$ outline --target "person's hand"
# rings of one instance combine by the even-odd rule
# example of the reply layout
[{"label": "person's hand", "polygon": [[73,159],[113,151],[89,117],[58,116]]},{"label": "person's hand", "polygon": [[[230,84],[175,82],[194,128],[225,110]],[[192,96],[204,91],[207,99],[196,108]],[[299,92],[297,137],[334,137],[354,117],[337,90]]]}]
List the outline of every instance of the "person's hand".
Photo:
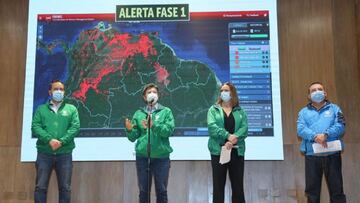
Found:
[{"label": "person's hand", "polygon": [[326,142],[326,135],[324,134],[317,134],[315,137],[315,142],[319,143],[320,144],[324,142],[325,140]]},{"label": "person's hand", "polygon": [[49,144],[51,147],[53,151],[54,151],[61,147],[62,145],[60,141],[56,139],[51,139],[49,143]]},{"label": "person's hand", "polygon": [[315,142],[319,143],[320,144],[325,148],[327,148],[327,141],[326,143],[327,139],[327,135],[325,134],[317,134],[315,138]]},{"label": "person's hand", "polygon": [[231,134],[230,134],[228,138],[228,142],[229,140],[233,145],[237,143],[238,139],[235,135]]},{"label": "person's hand", "polygon": [[131,131],[133,128],[133,126],[131,122],[127,117],[125,120],[125,128],[129,131]]},{"label": "person's hand", "polygon": [[233,145],[232,143],[228,141],[228,142],[225,143],[225,146],[227,150],[228,150],[232,149]]},{"label": "person's hand", "polygon": [[[144,129],[147,129],[148,127],[148,120],[141,120],[143,121],[141,122]],[[152,127],[153,123],[152,118],[151,120],[151,115],[148,115],[147,119],[150,117],[150,129]]]},{"label": "person's hand", "polygon": [[147,120],[142,120],[141,122],[144,129],[147,129]]},{"label": "person's hand", "polygon": [[322,134],[323,136],[323,141],[322,146],[325,148],[327,148],[327,136],[328,138],[327,134]]}]

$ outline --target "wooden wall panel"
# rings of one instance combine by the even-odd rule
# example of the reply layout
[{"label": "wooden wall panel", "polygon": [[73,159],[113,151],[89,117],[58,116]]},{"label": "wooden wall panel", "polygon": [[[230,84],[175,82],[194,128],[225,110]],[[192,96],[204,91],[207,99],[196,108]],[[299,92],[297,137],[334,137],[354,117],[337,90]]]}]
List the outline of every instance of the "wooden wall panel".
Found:
[{"label": "wooden wall panel", "polygon": [[[124,190],[124,192],[123,198],[124,196],[123,202],[136,203],[137,203],[138,188],[137,181],[136,169],[135,162],[126,162],[124,165],[124,177],[122,181],[123,186]],[[154,185],[152,185],[152,189],[151,196],[152,197],[151,201],[154,202]]]},{"label": "wooden wall panel", "polygon": [[360,74],[358,54],[358,50],[357,42],[360,38],[357,38],[356,19],[356,6],[354,6],[354,1],[350,0],[345,0],[343,1],[333,1],[333,28],[334,44],[335,78],[337,89],[335,93],[338,98],[338,102],[344,113],[347,123],[347,130],[344,138],[346,142],[355,143],[353,142],[359,143],[360,139],[360,126],[358,125],[358,121],[360,113],[359,103],[360,99],[360,83],[359,76]]},{"label": "wooden wall panel", "polygon": [[[304,158],[298,151],[299,141],[296,135],[296,122],[298,110],[306,104],[307,85],[314,80],[323,81],[327,88],[331,100],[340,104],[344,111],[347,120],[346,149],[343,155],[344,188],[349,202],[358,202],[360,195],[358,191],[360,184],[358,172],[360,168],[359,126],[357,123],[360,117],[360,113],[357,107],[360,102],[360,70],[359,66],[360,50],[360,0],[278,0],[278,17],[281,79],[282,107],[285,161],[245,161],[245,190],[247,202],[306,202],[304,191]],[[0,163],[0,203],[32,202],[35,179],[34,163],[20,163],[20,148],[26,48],[28,1],[14,1],[0,0]],[[123,202],[128,203],[137,202],[138,193],[136,172],[134,162],[75,162],[73,173],[73,188],[72,202],[103,203]],[[210,161],[172,161],[171,166],[169,184],[170,203],[194,203],[211,202],[212,194],[212,183]],[[49,191],[49,203],[57,202],[57,183],[53,173]],[[327,189],[323,182],[322,202],[329,202]],[[226,202],[230,202],[231,189],[228,181],[226,188]],[[155,193],[153,185],[152,200],[155,203]]]},{"label": "wooden wall panel", "polygon": [[[209,198],[213,197],[212,196],[212,181],[211,166],[210,162],[206,161],[191,161],[193,162],[189,162],[189,165],[187,169],[187,173],[185,177],[187,178],[187,185],[186,185],[188,192],[187,199],[189,203],[192,202],[208,202]],[[175,194],[177,191],[172,192]],[[178,182],[174,180],[173,182]]]},{"label": "wooden wall panel", "polygon": [[192,182],[189,178],[190,171],[188,170],[190,165],[191,165],[191,162],[187,161],[178,161],[174,162],[171,162],[171,164],[170,175],[171,179],[169,179],[168,186],[169,190],[168,191],[168,196],[175,197],[177,197],[172,199],[172,202],[177,203],[188,202],[188,187],[190,182]]},{"label": "wooden wall panel", "polygon": [[0,30],[0,73],[1,77],[0,84],[0,93],[1,91],[0,99],[2,106],[0,109],[0,133],[0,146],[19,146],[21,138],[22,103],[24,78],[25,63],[27,27],[27,15],[28,5],[27,1],[12,1],[0,0],[0,17],[1,21]]},{"label": "wooden wall panel", "polygon": [[74,196],[73,201],[78,203],[97,202],[107,202],[110,196],[112,202],[123,202],[123,195],[124,187],[121,183],[121,180],[124,180],[124,162],[78,162],[74,165],[73,186],[73,191]]},{"label": "wooden wall panel", "polygon": [[348,202],[359,202],[360,198],[360,191],[359,193],[360,185],[360,177],[359,173],[360,169],[360,163],[359,165],[360,156],[359,149],[360,147],[359,143],[351,144],[353,143],[348,143],[346,146],[346,150],[343,154],[343,163],[342,161],[343,167],[342,166],[343,172],[344,190],[346,194]]},{"label": "wooden wall panel", "polygon": [[330,92],[334,90],[334,73],[332,23],[332,13],[331,15],[332,6],[331,1],[325,0],[314,1],[310,0],[299,1],[295,0],[280,0],[278,3],[278,15],[280,62],[281,84],[283,121],[284,144],[297,143],[296,130],[296,121],[298,112],[307,102],[307,89],[309,84],[314,81],[322,81],[327,87]]}]

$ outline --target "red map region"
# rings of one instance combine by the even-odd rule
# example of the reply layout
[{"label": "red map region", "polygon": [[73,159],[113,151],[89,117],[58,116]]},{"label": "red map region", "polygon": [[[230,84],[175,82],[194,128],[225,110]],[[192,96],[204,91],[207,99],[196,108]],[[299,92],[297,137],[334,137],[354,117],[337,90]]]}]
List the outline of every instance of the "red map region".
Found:
[{"label": "red map region", "polygon": [[[145,59],[151,56],[155,56],[157,53],[152,41],[146,33],[133,36],[127,33],[115,33],[111,39],[103,32],[98,29],[84,31],[80,34],[79,41],[85,41],[85,42],[79,51],[80,64],[84,64],[93,57],[88,50],[93,50],[96,54],[101,49],[108,49],[111,51],[107,55],[106,59],[87,72],[83,70],[80,71],[80,76],[82,79],[78,89],[72,93],[73,97],[82,101],[85,101],[87,92],[92,89],[97,93],[105,93],[108,91],[102,91],[98,89],[98,86],[105,76],[123,70],[123,65],[125,60],[132,57],[137,54],[141,54]],[[153,67],[156,72],[157,78],[157,82],[166,85],[170,82],[167,78],[169,74],[165,67],[156,62],[153,63]],[[120,65],[115,66],[111,61],[121,61]],[[130,63],[130,65],[129,71],[135,70]]]}]

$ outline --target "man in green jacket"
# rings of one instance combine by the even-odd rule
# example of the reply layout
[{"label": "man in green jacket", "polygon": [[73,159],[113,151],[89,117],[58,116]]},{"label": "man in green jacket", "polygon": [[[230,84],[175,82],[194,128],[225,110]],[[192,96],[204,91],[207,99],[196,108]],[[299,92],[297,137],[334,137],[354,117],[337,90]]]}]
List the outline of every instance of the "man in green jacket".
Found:
[{"label": "man in green jacket", "polygon": [[80,127],[78,112],[75,106],[65,103],[64,98],[64,84],[57,80],[50,82],[49,89],[50,101],[45,104],[40,105],[35,112],[32,122],[32,132],[38,139],[36,145],[37,149],[36,172],[36,181],[34,197],[34,203],[42,203],[46,202],[48,185],[52,170],[55,169],[59,188],[59,203],[70,203],[71,191],[72,159],[72,151],[75,147],[74,138],[79,131]]},{"label": "man in green jacket", "polygon": [[[169,155],[173,150],[170,145],[168,137],[172,135],[175,126],[172,111],[168,108],[157,103],[158,99],[158,87],[152,83],[145,86],[143,92],[143,100],[147,103],[146,107],[140,109],[136,111],[131,121],[128,119],[125,120],[126,131],[128,139],[132,142],[137,141],[135,149],[136,153],[136,164],[139,189],[139,202],[144,203],[148,202],[149,193],[151,189],[148,185],[148,181],[154,175],[157,203],[168,203],[167,192],[167,187],[170,165]],[[148,175],[148,155],[150,158],[150,178]],[[148,149],[148,133],[150,133],[150,145]]]}]

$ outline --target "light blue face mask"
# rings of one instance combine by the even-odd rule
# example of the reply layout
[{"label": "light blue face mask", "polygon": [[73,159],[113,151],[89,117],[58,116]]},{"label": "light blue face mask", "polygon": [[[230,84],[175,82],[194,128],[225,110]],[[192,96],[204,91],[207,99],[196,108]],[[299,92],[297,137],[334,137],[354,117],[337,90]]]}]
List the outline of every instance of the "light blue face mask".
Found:
[{"label": "light blue face mask", "polygon": [[58,90],[56,90],[52,92],[52,99],[57,102],[61,102],[63,100],[64,96],[64,91]]},{"label": "light blue face mask", "polygon": [[231,97],[230,92],[228,91],[222,91],[220,96],[222,100],[222,101],[226,102],[230,101]]},{"label": "light blue face mask", "polygon": [[325,95],[324,91],[314,91],[316,92],[312,92],[310,96],[311,97],[311,101],[315,102],[316,103],[320,103],[325,99]]}]

